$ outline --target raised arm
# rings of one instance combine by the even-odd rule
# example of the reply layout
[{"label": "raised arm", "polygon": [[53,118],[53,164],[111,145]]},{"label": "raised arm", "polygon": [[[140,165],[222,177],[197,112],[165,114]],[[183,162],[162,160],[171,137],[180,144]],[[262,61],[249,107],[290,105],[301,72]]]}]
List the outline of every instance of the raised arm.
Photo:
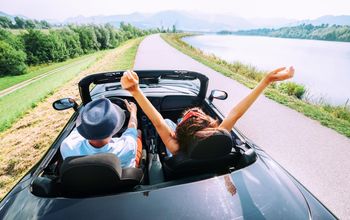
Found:
[{"label": "raised arm", "polygon": [[137,129],[137,108],[136,104],[132,102],[128,102],[127,100],[124,100],[126,106],[128,111],[130,112],[130,116],[128,124],[128,128],[133,128]]},{"label": "raised arm", "polygon": [[145,96],[139,87],[139,79],[136,73],[132,71],[126,71],[121,79],[121,83],[123,88],[129,91],[133,96],[144,112],[150,120],[156,129],[162,140],[165,145],[172,154],[174,154],[178,151],[179,147],[176,139],[174,131],[167,125],[164,119],[160,113],[159,113]]},{"label": "raised arm", "polygon": [[249,108],[263,91],[267,86],[273,82],[285,80],[290,78],[293,77],[294,73],[294,68],[290,66],[287,70],[285,67],[283,67],[274,70],[267,74],[260,82],[250,93],[248,96],[247,96],[242,100],[235,106],[233,108],[218,127],[231,131],[233,127],[238,120]]}]

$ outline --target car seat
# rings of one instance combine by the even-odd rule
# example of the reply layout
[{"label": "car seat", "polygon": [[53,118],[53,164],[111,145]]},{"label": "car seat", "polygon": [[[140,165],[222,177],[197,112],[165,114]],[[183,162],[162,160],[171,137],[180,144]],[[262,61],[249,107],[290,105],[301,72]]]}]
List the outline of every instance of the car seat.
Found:
[{"label": "car seat", "polygon": [[108,153],[103,153],[87,156],[81,156],[67,157],[63,162],[60,173],[61,186],[61,190],[65,196],[86,195],[95,195],[108,194],[132,189],[135,186],[141,183],[143,178],[143,173],[142,169],[136,168],[121,168],[120,161],[114,154]]},{"label": "car seat", "polygon": [[173,179],[185,176],[209,172],[216,172],[222,170],[227,170],[234,164],[236,160],[239,155],[239,153],[235,151],[231,134],[225,130],[218,130],[217,132],[210,136],[204,139],[195,142],[190,145],[187,152],[180,152],[175,155],[171,157],[165,157],[164,160],[163,166],[166,178],[169,179]]}]

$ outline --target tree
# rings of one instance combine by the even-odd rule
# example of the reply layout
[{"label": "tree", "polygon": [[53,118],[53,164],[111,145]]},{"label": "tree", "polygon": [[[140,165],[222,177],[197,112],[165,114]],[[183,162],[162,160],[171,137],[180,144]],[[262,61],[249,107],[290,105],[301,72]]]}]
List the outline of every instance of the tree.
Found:
[{"label": "tree", "polygon": [[5,28],[12,28],[13,25],[11,20],[7,17],[3,16],[0,16],[0,27]]},{"label": "tree", "polygon": [[63,41],[57,33],[53,33],[45,34],[37,30],[29,29],[28,32],[22,35],[25,47],[25,51],[27,55],[27,60],[28,64],[36,64],[53,62],[66,60],[68,54]]},{"label": "tree", "polygon": [[31,20],[25,20],[25,28],[32,29],[36,28],[36,24]]},{"label": "tree", "polygon": [[95,29],[95,33],[97,37],[97,41],[99,42],[100,48],[101,49],[106,49],[111,48],[111,42],[109,30],[110,32],[110,30],[103,26],[95,26],[94,29]]},{"label": "tree", "polygon": [[50,42],[51,42],[50,47],[51,51],[50,49],[48,56],[52,62],[63,61],[67,60],[69,57],[69,52],[64,41],[61,36],[61,34],[57,31],[50,31],[50,32],[47,36]]},{"label": "tree", "polygon": [[[116,47],[122,42],[126,40],[152,33],[157,30],[148,31],[144,31],[129,24],[122,23],[120,30],[116,29],[111,25],[106,25],[94,26],[90,25],[78,26],[69,26],[68,28],[52,29],[47,33],[33,28],[41,28],[49,23],[35,20],[26,20],[16,17],[16,27],[28,27],[28,30],[19,35],[15,35],[8,31],[0,27],[0,39],[3,52],[8,57],[18,56],[18,60],[13,63],[17,63],[18,67],[16,70],[17,74],[19,69],[25,69],[20,62],[25,62],[30,65],[34,65],[44,63],[63,61],[69,58],[75,57],[85,53],[89,53],[101,49],[106,49]],[[7,62],[13,59],[1,58]]]},{"label": "tree", "polygon": [[25,62],[26,58],[26,54],[22,51],[17,50],[12,47],[7,43],[3,41],[0,41],[0,76],[11,75],[17,75],[25,73],[26,69],[26,65]]},{"label": "tree", "polygon": [[41,20],[40,23],[41,28],[43,29],[47,29],[51,28],[51,26],[47,21],[43,20]]},{"label": "tree", "polygon": [[79,34],[79,39],[81,46],[82,49],[84,53],[89,53],[91,52],[99,49],[99,44],[94,30],[93,27],[89,26],[75,26],[77,27],[72,27],[72,30],[77,33]]},{"label": "tree", "polygon": [[67,50],[68,56],[71,58],[76,57],[84,53],[81,47],[81,45],[79,39],[79,34],[71,30],[71,29],[66,28],[64,29],[58,30],[58,33],[59,35],[62,39],[64,43]]},{"label": "tree", "polygon": [[23,29],[25,28],[25,20],[17,16],[14,18],[15,22],[14,28]]},{"label": "tree", "polygon": [[11,32],[6,30],[2,28],[0,28],[0,40],[1,40],[7,43],[15,49],[18,50],[24,50],[24,46],[22,41],[20,37],[11,33]]},{"label": "tree", "polygon": [[115,28],[110,24],[106,24],[105,27],[108,30],[110,42],[110,47],[113,48],[117,47],[120,44],[118,44],[119,42],[117,38],[117,36]]}]

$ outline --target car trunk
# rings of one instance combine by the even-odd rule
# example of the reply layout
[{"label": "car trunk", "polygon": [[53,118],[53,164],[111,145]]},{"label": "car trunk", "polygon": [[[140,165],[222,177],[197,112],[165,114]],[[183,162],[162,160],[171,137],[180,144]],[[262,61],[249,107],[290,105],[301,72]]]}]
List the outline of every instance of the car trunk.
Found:
[{"label": "car trunk", "polygon": [[260,157],[257,162],[245,168],[229,174],[198,181],[169,186],[167,187],[161,184],[150,187],[145,187],[136,192],[130,192],[113,195],[88,198],[41,198],[33,195],[26,189],[12,198],[10,202],[3,208],[1,218],[6,219],[40,218],[51,219],[164,219],[291,219],[309,219],[309,210],[305,199],[299,190],[287,174],[272,160]]}]

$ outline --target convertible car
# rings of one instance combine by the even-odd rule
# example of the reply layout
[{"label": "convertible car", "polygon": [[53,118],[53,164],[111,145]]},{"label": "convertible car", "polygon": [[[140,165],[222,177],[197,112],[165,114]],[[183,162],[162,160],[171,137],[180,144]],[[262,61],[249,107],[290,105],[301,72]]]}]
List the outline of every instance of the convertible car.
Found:
[{"label": "convertible car", "polygon": [[[0,204],[0,219],[210,219],[337,219],[334,215],[303,186],[267,154],[236,129],[226,133],[218,133],[190,146],[189,153],[179,153],[172,157],[168,157],[164,146],[154,127],[142,110],[138,106],[138,127],[142,132],[143,147],[140,168],[121,168],[119,159],[115,155],[106,153],[88,156],[70,157],[63,160],[59,150],[62,142],[75,127],[75,121],[79,113],[90,100],[104,97],[126,110],[123,100],[135,101],[129,93],[121,88],[120,80],[123,72],[118,71],[90,75],[79,81],[79,90],[83,104],[79,105],[72,99],[68,98],[55,101],[52,106],[57,110],[73,108],[74,113],[62,131],[44,156],[19,182],[3,199]],[[227,99],[227,92],[213,89],[207,97],[208,79],[204,74],[188,71],[136,71],[140,78],[140,88],[163,117],[177,121],[184,110],[196,106],[200,107],[208,114],[220,121],[224,118],[213,103],[213,99]],[[123,129],[114,136],[122,135]],[[126,121],[124,129],[128,126]]]}]

